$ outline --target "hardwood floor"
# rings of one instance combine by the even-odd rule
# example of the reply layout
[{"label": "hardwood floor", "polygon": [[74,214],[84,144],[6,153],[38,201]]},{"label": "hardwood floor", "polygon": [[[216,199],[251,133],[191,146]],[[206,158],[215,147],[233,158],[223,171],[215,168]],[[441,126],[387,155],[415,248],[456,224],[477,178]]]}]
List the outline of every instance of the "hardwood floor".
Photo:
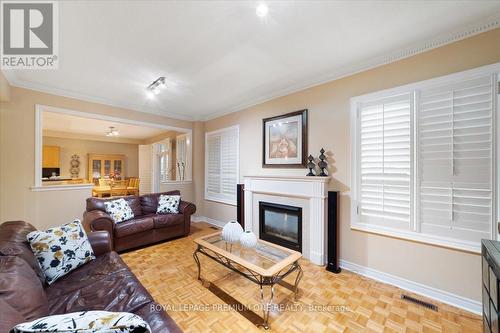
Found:
[{"label": "hardwood floor", "polygon": [[[305,274],[301,282],[298,302],[294,302],[293,292],[283,286],[276,286],[274,302],[278,307],[270,315],[271,332],[468,332],[482,332],[481,317],[444,304],[429,300],[440,308],[437,312],[399,299],[403,290],[345,271],[337,275],[329,272],[302,259],[301,264]],[[251,323],[259,320],[257,315],[261,317],[259,287],[252,282],[205,257],[200,255],[204,284],[196,280],[197,268],[192,256],[195,249],[193,239],[214,231],[208,224],[201,222],[192,224],[192,234],[188,237],[121,254],[122,257],[159,304],[163,305],[169,314],[185,332],[254,332],[263,331]],[[286,278],[286,282],[293,283],[295,275]],[[229,308],[228,304],[233,304],[233,308]]]}]

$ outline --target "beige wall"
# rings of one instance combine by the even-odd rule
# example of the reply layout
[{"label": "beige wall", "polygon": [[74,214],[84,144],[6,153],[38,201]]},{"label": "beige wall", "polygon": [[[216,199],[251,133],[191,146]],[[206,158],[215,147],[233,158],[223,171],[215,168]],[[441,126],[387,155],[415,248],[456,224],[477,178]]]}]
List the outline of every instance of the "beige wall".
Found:
[{"label": "beige wall", "polygon": [[[500,61],[500,28],[492,31],[393,63],[324,84],[283,97],[225,116],[206,122],[204,128],[207,132],[220,128],[240,124],[240,176],[255,174],[284,174],[305,175],[306,170],[266,169],[261,168],[261,149],[260,138],[262,131],[262,119],[273,116],[307,108],[309,112],[309,152],[316,156],[323,146],[330,154],[330,170],[333,177],[329,189],[341,191],[340,206],[340,258],[344,260],[479,301],[481,297],[480,290],[480,276],[481,272],[479,256],[475,254],[356,231],[350,230],[350,179],[351,175],[350,154],[350,98],[359,95],[452,73]],[[203,201],[198,201],[199,214],[218,220],[225,221],[235,217],[236,211],[234,206],[206,201],[196,196]],[[203,193],[203,183],[197,182],[195,189],[196,194]],[[198,178],[201,173],[199,162],[195,169]]]},{"label": "beige wall", "polygon": [[170,182],[168,183],[161,183],[160,186],[160,192],[166,192],[174,190],[179,190],[181,194],[182,200],[187,201],[194,203],[195,203],[194,188],[194,187],[191,182]]},{"label": "beige wall", "polygon": [[121,176],[128,177],[138,177],[138,144],[115,143],[99,141],[88,140],[69,138],[64,138],[43,136],[43,145],[60,146],[60,167],[61,177],[66,178],[71,178],[71,168],[70,164],[71,160],[71,156],[75,154],[79,155],[80,165],[80,169],[79,178],[83,178],[88,179],[88,154],[94,153],[103,154],[121,154],[126,156],[125,165],[125,173]]},{"label": "beige wall", "polygon": [[0,71],[0,102],[8,102],[10,99],[10,86],[4,75]]},{"label": "beige wall", "polygon": [[171,126],[192,129],[192,122],[178,120],[151,114],[58,96],[11,86],[10,91],[10,101],[0,103],[0,221],[15,220],[23,219],[30,222],[39,228],[43,228],[64,223],[72,219],[81,217],[85,207],[85,200],[90,194],[89,190],[33,192],[30,187],[34,185],[35,105],[39,104],[116,117]]}]

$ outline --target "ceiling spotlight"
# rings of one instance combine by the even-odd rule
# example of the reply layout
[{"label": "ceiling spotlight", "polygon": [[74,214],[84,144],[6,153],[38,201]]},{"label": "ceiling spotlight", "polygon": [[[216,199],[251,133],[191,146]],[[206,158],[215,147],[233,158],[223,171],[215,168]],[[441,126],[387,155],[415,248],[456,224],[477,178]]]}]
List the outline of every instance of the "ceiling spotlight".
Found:
[{"label": "ceiling spotlight", "polygon": [[111,126],[110,125],[109,130],[106,134],[106,136],[110,137],[114,137],[119,135],[119,132],[114,128],[116,127]]},{"label": "ceiling spotlight", "polygon": [[268,6],[264,3],[262,3],[258,5],[256,9],[256,15],[262,18],[263,17],[264,17],[268,14],[269,10]]},{"label": "ceiling spotlight", "polygon": [[152,82],[146,89],[147,96],[150,98],[152,98],[160,92],[160,87],[162,88],[166,86],[166,82],[165,77],[159,77],[159,78]]}]

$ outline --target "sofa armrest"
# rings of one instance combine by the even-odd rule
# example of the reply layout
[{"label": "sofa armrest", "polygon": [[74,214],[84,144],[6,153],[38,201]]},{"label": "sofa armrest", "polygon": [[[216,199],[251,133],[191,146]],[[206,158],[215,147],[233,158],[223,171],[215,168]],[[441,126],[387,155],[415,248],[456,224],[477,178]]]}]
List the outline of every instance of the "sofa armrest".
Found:
[{"label": "sofa armrest", "polygon": [[193,215],[196,211],[196,207],[193,203],[181,200],[179,207],[179,212],[180,214],[189,215]]},{"label": "sofa armrest", "polygon": [[114,222],[110,215],[102,211],[98,210],[92,210],[90,211],[86,211],[83,216],[84,220],[84,226],[87,231],[107,231],[110,235],[111,238],[113,238],[114,232]]},{"label": "sofa armrest", "polygon": [[112,240],[109,233],[106,231],[95,231],[87,234],[90,243],[96,257],[107,253],[112,251]]},{"label": "sofa armrest", "polygon": [[190,233],[191,217],[196,211],[196,206],[192,203],[185,201],[181,201],[179,207],[179,213],[183,215],[184,217],[184,235],[189,235]]}]

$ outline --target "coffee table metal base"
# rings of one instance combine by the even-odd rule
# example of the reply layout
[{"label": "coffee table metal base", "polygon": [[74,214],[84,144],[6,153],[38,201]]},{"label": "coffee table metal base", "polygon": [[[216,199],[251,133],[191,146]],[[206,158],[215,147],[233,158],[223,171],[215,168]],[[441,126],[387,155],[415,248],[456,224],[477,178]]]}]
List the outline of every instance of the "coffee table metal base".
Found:
[{"label": "coffee table metal base", "polygon": [[[202,245],[197,245],[197,249],[193,252],[193,257],[197,265],[198,270],[197,279],[201,281],[201,266],[198,253],[204,254],[206,256],[257,284],[260,288],[260,295],[263,308],[263,323],[257,326],[262,327],[266,330],[270,328],[269,323],[269,315],[272,308],[272,303],[274,296],[274,286],[290,274],[296,271],[298,272],[294,283],[294,296],[296,301],[298,298],[299,284],[303,274],[302,268],[297,261],[293,262],[290,266],[272,276],[262,276],[241,265],[236,264],[229,259],[212,251],[205,249]],[[270,297],[266,300],[264,293],[264,286],[270,286]]]}]

